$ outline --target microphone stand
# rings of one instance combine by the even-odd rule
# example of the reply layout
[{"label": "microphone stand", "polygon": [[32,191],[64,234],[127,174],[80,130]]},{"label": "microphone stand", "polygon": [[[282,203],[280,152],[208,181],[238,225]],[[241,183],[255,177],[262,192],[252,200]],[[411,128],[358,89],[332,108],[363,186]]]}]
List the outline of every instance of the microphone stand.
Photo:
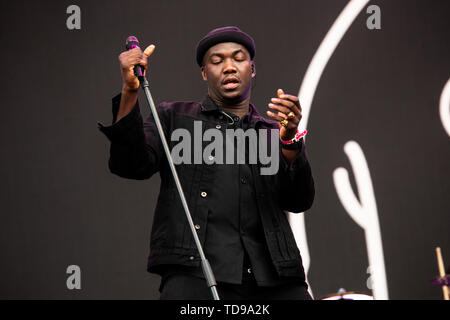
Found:
[{"label": "microphone stand", "polygon": [[138,75],[138,78],[142,87],[145,92],[146,98],[153,116],[165,151],[176,185],[178,192],[180,196],[185,213],[200,256],[203,273],[207,282],[207,285],[210,289],[214,300],[220,300],[216,287],[217,285],[215,278],[210,265],[206,258],[195,228],[182,188],[176,169],[173,162],[160,120],[149,89],[149,83],[144,75]]}]

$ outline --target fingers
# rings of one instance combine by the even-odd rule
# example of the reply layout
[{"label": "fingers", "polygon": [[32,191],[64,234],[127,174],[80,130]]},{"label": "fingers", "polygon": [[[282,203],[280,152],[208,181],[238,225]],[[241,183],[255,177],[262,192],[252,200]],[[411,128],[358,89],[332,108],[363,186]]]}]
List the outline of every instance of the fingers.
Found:
[{"label": "fingers", "polygon": [[280,116],[287,118],[287,114],[292,111],[290,109],[273,103],[269,103],[268,107],[272,109],[272,111],[276,113],[280,113]]},{"label": "fingers", "polygon": [[289,101],[277,98],[273,98],[271,99],[272,103],[269,103],[269,107],[276,108],[276,110],[283,112],[287,114],[291,112],[291,111],[295,113],[293,114],[299,115],[300,113],[299,109],[296,107],[294,103]]},{"label": "fingers", "polygon": [[147,59],[151,56],[155,49],[155,45],[152,44],[147,47],[142,53],[142,51],[139,47],[126,51],[122,52],[119,56],[119,60],[121,64],[125,69],[129,69],[129,68],[139,64],[145,68],[147,67]]},{"label": "fingers", "polygon": [[299,100],[297,96],[295,96],[287,94],[282,94],[279,98],[288,100],[294,103],[295,104],[299,104]]},{"label": "fingers", "polygon": [[[279,103],[286,106],[290,109],[289,112],[293,112],[295,116],[299,118],[299,121],[302,117],[302,111],[299,103],[297,100],[297,103],[287,100],[284,99],[278,102]],[[282,95],[282,97],[285,97],[285,95]],[[291,97],[293,97],[292,95]]]},{"label": "fingers", "polygon": [[277,121],[278,122],[283,121],[281,120],[287,119],[287,117],[284,113],[278,112],[275,113],[270,111],[267,111],[268,117],[269,115],[272,119]]},{"label": "fingers", "polygon": [[[302,115],[298,116],[297,115],[290,119],[289,120],[287,115],[290,111],[288,113],[280,111],[276,112],[267,111],[267,113],[271,118],[275,120],[280,121],[285,119],[289,121],[289,123],[296,127],[300,121]],[[276,106],[271,107],[269,104],[269,108],[270,107],[276,111],[279,108]]]},{"label": "fingers", "polygon": [[[285,98],[272,98],[271,101],[273,103],[269,103],[269,107],[273,109],[275,109],[286,114],[288,114],[293,111],[295,115],[300,117],[301,115],[301,110],[298,105],[294,102]],[[282,94],[278,95],[282,97],[284,97],[288,95]]]},{"label": "fingers", "polygon": [[299,98],[296,96],[291,95],[287,94],[286,95],[282,89],[278,89],[277,92],[278,98],[290,101],[296,105],[299,109],[301,109],[299,101]]},{"label": "fingers", "polygon": [[[279,123],[279,126],[281,130],[283,130],[287,130],[295,132],[298,126],[298,122],[294,121],[296,122],[292,121],[295,119],[288,120],[287,125],[286,127],[282,126],[280,122],[286,119],[286,115],[282,113],[278,112],[279,113],[274,113],[270,111],[267,111],[267,115],[271,118]],[[280,130],[280,134],[281,134],[281,132]]]},{"label": "fingers", "polygon": [[147,62],[147,59],[151,56],[155,49],[155,45],[151,44],[153,45],[150,45],[142,52],[140,48],[135,48],[131,50],[127,51],[129,52],[128,58],[132,61],[135,62],[139,62],[139,64],[145,63],[146,66]]},{"label": "fingers", "polygon": [[[297,113],[301,113],[301,108],[299,100],[300,99],[296,96],[285,94],[282,89],[278,89],[277,92],[278,98],[273,98],[272,97],[272,101],[275,99],[277,104],[280,104],[285,106],[289,108],[293,111]],[[295,106],[295,109],[298,109],[298,112],[292,108]]]},{"label": "fingers", "polygon": [[281,121],[287,119],[287,115],[291,112],[293,112],[295,116],[291,119],[288,119],[290,124],[297,126],[301,119],[302,118],[301,109],[298,97],[291,95],[285,94],[282,89],[277,89],[277,98],[271,98],[271,102],[267,105],[273,110],[266,113],[273,119],[277,121]]},{"label": "fingers", "polygon": [[277,92],[278,97],[280,98],[281,96],[282,94],[283,96],[284,92],[282,89],[278,89]]},{"label": "fingers", "polygon": [[151,56],[155,49],[155,45],[151,44],[153,45],[150,45],[145,49],[143,53],[147,58]]}]

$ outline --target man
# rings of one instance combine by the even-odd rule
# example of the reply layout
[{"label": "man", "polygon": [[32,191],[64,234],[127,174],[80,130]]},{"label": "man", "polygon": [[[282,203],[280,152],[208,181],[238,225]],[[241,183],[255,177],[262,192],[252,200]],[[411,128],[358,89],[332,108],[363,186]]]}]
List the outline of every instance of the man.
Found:
[{"label": "man", "polygon": [[[286,94],[280,89],[268,105],[271,110],[266,114],[274,120],[262,118],[250,100],[252,80],[256,74],[254,62],[255,48],[253,38],[236,27],[223,27],[211,31],[198,43],[196,57],[202,76],[208,87],[208,94],[202,102],[183,102],[161,103],[157,109],[166,137],[173,153],[174,142],[171,138],[176,129],[182,128],[193,134],[198,123],[203,131],[213,129],[222,134],[231,129],[247,132],[258,130],[275,132],[276,147],[271,152],[279,166],[273,174],[262,174],[263,163],[251,163],[253,144],[245,144],[245,162],[227,163],[219,161],[217,151],[206,156],[212,163],[179,163],[177,170],[198,235],[216,278],[220,299],[310,299],[300,255],[284,211],[303,212],[311,207],[314,197],[314,184],[304,142],[297,129],[302,116],[298,97]],[[161,187],[152,227],[148,271],[162,275],[160,290],[162,299],[211,299],[212,295],[203,278],[199,256],[183,210],[152,115],[143,123],[139,109],[138,98],[139,83],[132,70],[138,63],[146,69],[148,58],[154,50],[153,44],[142,51],[138,48],[119,54],[119,59],[122,72],[123,86],[121,94],[113,98],[113,124],[109,126],[100,125],[100,129],[111,141],[109,167],[112,173],[131,179],[147,179],[159,170],[161,178]],[[265,145],[273,145],[269,135],[261,135]]]}]

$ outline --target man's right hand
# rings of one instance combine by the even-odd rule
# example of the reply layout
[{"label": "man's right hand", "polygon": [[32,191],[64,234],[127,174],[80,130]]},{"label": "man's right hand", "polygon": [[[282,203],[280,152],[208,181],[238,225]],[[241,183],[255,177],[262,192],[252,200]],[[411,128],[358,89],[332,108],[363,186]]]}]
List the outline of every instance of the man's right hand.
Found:
[{"label": "man's right hand", "polygon": [[115,122],[117,122],[129,113],[137,102],[138,96],[138,91],[140,84],[139,79],[134,74],[134,67],[139,64],[144,68],[144,74],[145,76],[148,63],[147,61],[149,56],[153,53],[155,46],[150,44],[143,52],[140,48],[135,48],[131,50],[123,52],[119,55],[119,59],[122,76],[122,94],[119,108]]},{"label": "man's right hand", "polygon": [[122,92],[137,92],[139,88],[140,84],[138,78],[134,74],[134,67],[137,65],[141,65],[144,69],[144,75],[147,68],[148,63],[148,59],[155,49],[155,45],[150,45],[143,51],[139,48],[135,48],[131,50],[125,51],[120,54],[118,58],[119,59],[122,77]]}]

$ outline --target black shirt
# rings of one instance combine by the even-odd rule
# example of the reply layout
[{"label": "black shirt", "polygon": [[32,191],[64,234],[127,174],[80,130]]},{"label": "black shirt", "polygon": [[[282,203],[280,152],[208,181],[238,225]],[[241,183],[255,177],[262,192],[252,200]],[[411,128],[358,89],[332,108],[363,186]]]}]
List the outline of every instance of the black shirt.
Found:
[{"label": "black shirt", "polygon": [[[248,157],[249,143],[248,138],[245,144],[246,158],[245,164],[238,164],[236,160],[237,152],[237,143],[234,143],[234,152],[235,160],[233,164],[215,164],[214,169],[207,172],[211,175],[207,178],[213,180],[212,187],[207,194],[211,203],[218,203],[222,205],[209,208],[206,230],[206,236],[203,249],[214,273],[217,282],[223,282],[235,284],[242,284],[243,277],[248,280],[254,278],[259,286],[272,286],[296,279],[279,277],[271,260],[265,239],[264,232],[256,201],[254,181]],[[240,119],[234,114],[220,108],[208,97],[205,102],[210,106],[217,108],[216,116],[227,129],[236,129],[240,128],[245,131],[254,127],[252,121],[252,109]],[[203,277],[202,268],[193,268],[169,266],[163,277],[166,277],[175,273],[180,273]],[[222,158],[226,159],[225,146]]]}]

